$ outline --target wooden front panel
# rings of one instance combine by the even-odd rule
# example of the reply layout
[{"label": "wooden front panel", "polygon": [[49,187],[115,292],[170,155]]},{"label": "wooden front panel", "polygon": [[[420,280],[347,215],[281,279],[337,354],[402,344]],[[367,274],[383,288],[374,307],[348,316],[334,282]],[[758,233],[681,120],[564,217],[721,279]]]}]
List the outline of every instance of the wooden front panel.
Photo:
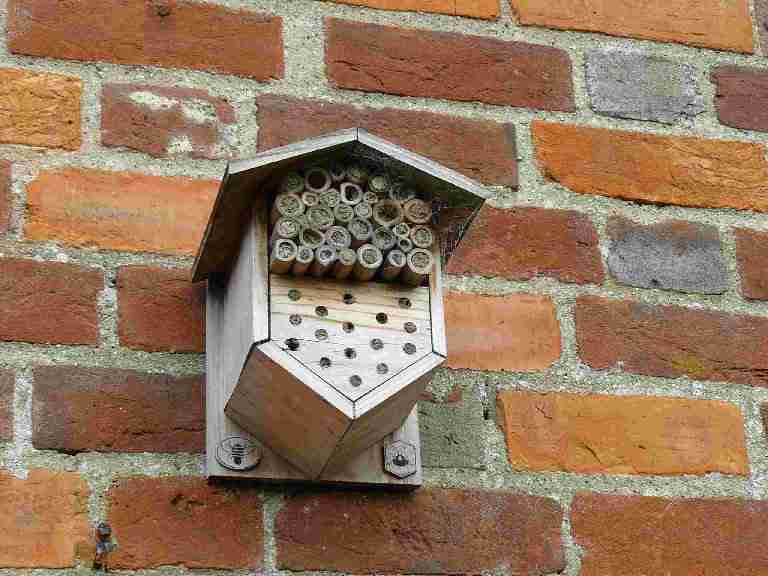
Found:
[{"label": "wooden front panel", "polygon": [[[377,283],[358,283],[323,279],[270,275],[270,307],[271,341],[353,402],[394,380],[405,369],[432,353],[432,332],[429,288]],[[327,334],[325,338],[318,334],[322,330]],[[401,304],[401,299],[407,299],[408,305]]]}]

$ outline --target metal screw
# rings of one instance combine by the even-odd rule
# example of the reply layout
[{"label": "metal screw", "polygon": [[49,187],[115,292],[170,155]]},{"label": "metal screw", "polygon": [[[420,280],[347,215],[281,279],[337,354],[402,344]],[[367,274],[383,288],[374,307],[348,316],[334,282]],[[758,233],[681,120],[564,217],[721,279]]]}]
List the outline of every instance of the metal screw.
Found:
[{"label": "metal screw", "polygon": [[327,339],[328,338],[328,334],[326,330],[324,329],[319,329],[315,331],[315,336],[318,341],[323,341]]},{"label": "metal screw", "polygon": [[411,322],[405,322],[404,324],[404,328],[407,333],[415,333],[417,329],[417,327],[415,323]]},{"label": "metal screw", "polygon": [[288,291],[288,296],[290,300],[295,301],[299,300],[301,297],[301,292],[296,289],[292,289]]},{"label": "metal screw", "polygon": [[382,375],[388,373],[388,367],[386,363],[379,363],[376,368],[377,369],[377,373],[382,374]]},{"label": "metal screw", "polygon": [[350,359],[354,359],[356,356],[356,351],[352,348],[346,348],[344,352],[346,358]]},{"label": "metal screw", "polygon": [[294,314],[290,315],[289,320],[290,324],[296,326],[301,324],[302,320],[301,316],[297,314]]},{"label": "metal screw", "polygon": [[356,375],[352,375],[349,380],[350,384],[354,387],[358,387],[362,384],[362,380],[360,376]]},{"label": "metal screw", "polygon": [[328,312],[327,308],[324,306],[317,306],[315,310],[316,314],[321,317],[323,317],[327,316]]},{"label": "metal screw", "polygon": [[350,293],[346,293],[343,297],[343,301],[344,303],[349,305],[354,304],[356,300],[354,295]]},{"label": "metal screw", "polygon": [[321,368],[327,368],[331,366],[331,361],[329,358],[325,357],[321,357],[319,363]]},{"label": "metal screw", "polygon": [[288,338],[285,342],[286,345],[289,350],[294,351],[298,350],[299,346],[299,341],[295,338]]},{"label": "metal screw", "polygon": [[388,317],[386,313],[381,312],[377,314],[376,315],[376,319],[378,323],[383,324],[387,323],[388,319]]},{"label": "metal screw", "polygon": [[370,343],[373,350],[379,350],[383,348],[383,341],[377,338],[373,338]]},{"label": "metal screw", "polygon": [[416,351],[416,346],[412,343],[407,343],[403,345],[403,349],[406,354],[411,355],[415,353]]},{"label": "metal screw", "polygon": [[342,324],[343,331],[347,333],[350,333],[354,331],[354,325],[352,322],[346,321]]},{"label": "metal screw", "polygon": [[410,299],[405,297],[401,297],[400,299],[399,297],[398,303],[401,308],[410,308],[412,304]]}]

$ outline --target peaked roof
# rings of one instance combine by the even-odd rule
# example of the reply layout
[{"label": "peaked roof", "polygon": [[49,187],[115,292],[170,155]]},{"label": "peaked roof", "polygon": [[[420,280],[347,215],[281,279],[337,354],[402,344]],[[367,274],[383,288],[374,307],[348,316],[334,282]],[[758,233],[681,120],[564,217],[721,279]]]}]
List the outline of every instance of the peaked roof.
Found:
[{"label": "peaked roof", "polygon": [[265,151],[250,159],[238,160],[228,164],[194,263],[192,281],[200,281],[215,273],[226,272],[237,254],[242,229],[248,219],[250,205],[254,194],[267,193],[282,174],[296,165],[309,161],[318,161],[325,157],[345,154],[354,157],[384,159],[398,170],[406,170],[417,188],[435,190],[435,194],[449,206],[462,206],[461,219],[469,224],[484,200],[490,197],[490,193],[481,184],[435,162],[376,136],[360,128],[350,128]]}]

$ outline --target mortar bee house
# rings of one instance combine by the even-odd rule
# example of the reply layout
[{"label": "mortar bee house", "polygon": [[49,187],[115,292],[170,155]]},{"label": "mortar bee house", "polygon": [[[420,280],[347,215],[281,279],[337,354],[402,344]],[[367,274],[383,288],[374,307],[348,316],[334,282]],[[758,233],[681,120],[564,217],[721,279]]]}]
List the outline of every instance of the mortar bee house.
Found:
[{"label": "mortar bee house", "polygon": [[441,269],[489,194],[481,185],[447,168],[359,129],[348,129],[263,152],[252,159],[231,162],[224,176],[193,268],[194,281],[207,280],[206,325],[206,463],[208,476],[344,483],[417,486],[422,482],[416,401],[447,354]]}]

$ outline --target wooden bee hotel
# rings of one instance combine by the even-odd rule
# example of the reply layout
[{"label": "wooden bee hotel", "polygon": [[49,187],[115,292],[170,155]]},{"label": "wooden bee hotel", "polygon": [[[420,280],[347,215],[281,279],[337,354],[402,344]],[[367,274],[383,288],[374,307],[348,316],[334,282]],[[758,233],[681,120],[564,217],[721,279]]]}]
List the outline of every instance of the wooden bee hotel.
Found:
[{"label": "wooden bee hotel", "polygon": [[489,193],[482,186],[456,172],[359,129],[349,129],[263,152],[253,159],[231,162],[225,174],[194,265],[193,280],[207,280],[206,323],[206,464],[208,477],[240,477],[266,480],[366,484],[414,487],[421,484],[421,461],[416,401],[447,354],[441,270]]}]

